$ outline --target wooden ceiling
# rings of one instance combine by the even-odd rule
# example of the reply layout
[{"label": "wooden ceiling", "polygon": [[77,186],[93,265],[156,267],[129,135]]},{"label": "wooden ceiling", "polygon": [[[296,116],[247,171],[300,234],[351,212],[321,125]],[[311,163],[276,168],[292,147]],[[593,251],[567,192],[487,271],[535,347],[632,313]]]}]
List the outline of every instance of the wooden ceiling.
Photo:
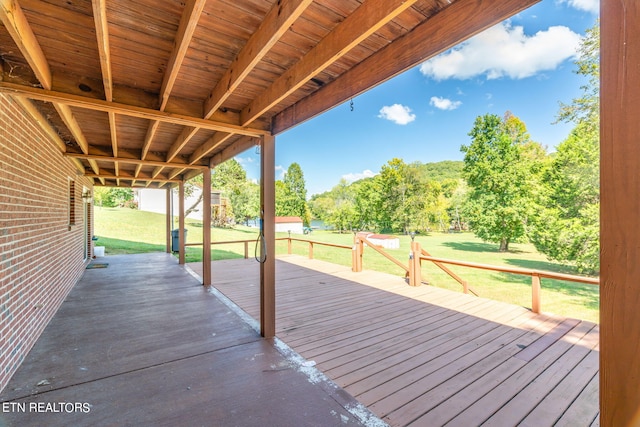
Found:
[{"label": "wooden ceiling", "polygon": [[339,104],[536,3],[540,0],[123,0],[0,0],[0,92],[11,94],[34,116],[63,152],[98,185],[148,187],[161,187],[195,175],[256,145],[263,134],[278,134]]}]

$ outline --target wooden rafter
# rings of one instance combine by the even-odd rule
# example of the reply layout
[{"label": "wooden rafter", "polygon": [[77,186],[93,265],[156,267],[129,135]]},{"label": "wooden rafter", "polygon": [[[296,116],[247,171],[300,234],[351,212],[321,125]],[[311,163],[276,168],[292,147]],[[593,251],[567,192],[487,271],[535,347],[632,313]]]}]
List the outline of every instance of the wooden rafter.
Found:
[{"label": "wooden rafter", "polygon": [[256,119],[272,107],[295,91],[324,69],[408,8],[412,6],[417,0],[368,0],[360,6],[312,49],[298,62],[277,79],[267,90],[256,98],[241,111],[241,124],[247,124]]},{"label": "wooden rafter", "polygon": [[151,160],[141,160],[137,158],[116,157],[99,155],[87,154],[80,153],[66,152],[65,156],[73,158],[97,161],[110,162],[119,162],[125,164],[129,164],[151,166],[175,168],[192,169],[203,169],[208,168],[208,166],[202,165],[190,165],[179,163],[173,163]]},{"label": "wooden rafter", "polygon": [[163,112],[156,110],[81,96],[47,90],[5,82],[0,82],[0,92],[6,93],[17,96],[25,96],[29,98],[49,102],[55,102],[75,107],[88,109],[96,111],[111,112],[127,116],[176,124],[184,126],[191,126],[206,129],[233,133],[257,137],[269,133],[264,130],[224,123],[172,113]]},{"label": "wooden rafter", "polygon": [[213,168],[218,165],[259,144],[259,142],[256,138],[244,137],[238,141],[223,150],[211,158],[209,166]]},{"label": "wooden rafter", "polygon": [[113,88],[110,53],[108,23],[106,13],[106,0],[92,0],[93,13],[96,31],[96,35],[101,67],[103,84],[105,93],[105,98],[108,102],[113,100]]},{"label": "wooden rafter", "polygon": [[234,134],[219,132],[215,134],[193,152],[189,159],[189,163],[192,164],[198,161],[214,150],[231,137]]},{"label": "wooden rafter", "polygon": [[196,127],[192,127],[186,126],[182,131],[176,139],[168,151],[166,161],[171,162],[180,151],[195,135],[201,128]]},{"label": "wooden rafter", "polygon": [[[110,53],[108,24],[106,13],[106,0],[92,0],[93,13],[96,31],[97,44],[99,53],[102,77],[105,95],[105,99],[110,102],[113,100],[113,81],[112,77]],[[108,113],[113,156],[118,158],[118,143],[116,125],[116,115],[112,112]],[[120,166],[115,163],[116,175]]]},{"label": "wooden rafter", "polygon": [[291,127],[315,116],[379,84],[460,42],[463,37],[470,37],[539,2],[541,0],[485,0],[481,2],[474,0],[458,0],[410,32],[369,57],[343,74],[337,79],[321,88],[309,96],[276,115],[272,122],[272,133],[278,134]]},{"label": "wooden rafter", "polygon": [[[206,0],[189,0],[185,6],[176,36],[173,49],[165,71],[160,92],[160,105],[159,110],[163,112],[167,104],[177,76],[191,41],[204,7]],[[159,121],[153,120],[150,124],[145,139],[141,160],[145,159],[159,125]],[[189,137],[181,139],[182,135],[175,141],[168,156],[167,161],[171,161],[195,133],[194,131]]]},{"label": "wooden rafter", "polygon": [[16,0],[0,0],[0,19],[30,66],[36,77],[45,89],[51,89],[52,85],[52,75],[46,58],[19,4]]},{"label": "wooden rafter", "polygon": [[174,48],[169,59],[162,83],[160,94],[160,110],[163,111],[167,103],[174,84],[196,28],[206,2],[206,0],[188,0],[185,6],[174,43]]},{"label": "wooden rafter", "polygon": [[125,181],[130,181],[134,184],[136,181],[155,182],[178,182],[181,180],[159,177],[161,178],[155,178],[143,176],[138,178],[124,174],[107,173],[103,172],[100,174],[91,173],[87,173],[84,175],[91,178],[112,179],[117,179]]},{"label": "wooden rafter", "polygon": [[300,16],[312,2],[312,0],[282,0],[275,3],[264,19],[258,30],[254,33],[221,78],[205,102],[205,118],[209,118],[222,104],[273,46]]},{"label": "wooden rafter", "polygon": [[20,104],[39,125],[40,127],[48,136],[58,147],[63,154],[66,150],[66,146],[65,142],[61,139],[57,132],[53,129],[49,123],[31,101],[25,98],[19,97],[14,97],[15,100]]}]

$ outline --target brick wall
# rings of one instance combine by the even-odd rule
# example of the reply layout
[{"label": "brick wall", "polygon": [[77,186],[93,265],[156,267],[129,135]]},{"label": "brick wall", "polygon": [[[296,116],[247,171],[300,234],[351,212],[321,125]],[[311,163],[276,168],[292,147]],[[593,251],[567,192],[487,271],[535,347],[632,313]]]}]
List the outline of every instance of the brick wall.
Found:
[{"label": "brick wall", "polygon": [[[83,272],[85,265],[83,188],[92,188],[89,179],[77,175],[77,169],[69,159],[63,157],[54,142],[50,141],[28,114],[8,96],[0,94],[0,392],[11,377]],[[75,224],[70,226],[70,179],[74,182]]]}]

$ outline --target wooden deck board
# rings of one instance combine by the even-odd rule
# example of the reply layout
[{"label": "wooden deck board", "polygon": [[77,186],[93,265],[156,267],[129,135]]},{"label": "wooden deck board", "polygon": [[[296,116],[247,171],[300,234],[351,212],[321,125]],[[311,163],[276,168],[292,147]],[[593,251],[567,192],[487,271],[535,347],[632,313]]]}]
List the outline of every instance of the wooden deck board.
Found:
[{"label": "wooden deck board", "polygon": [[[0,396],[1,402],[25,407],[25,411],[0,411],[0,425],[11,427],[36,426],[157,426],[163,425],[200,426],[204,425],[239,426],[289,425],[294,426],[363,425],[367,414],[352,397],[316,372],[312,373],[278,343],[264,339],[231,308],[201,284],[169,254],[142,254],[107,257],[100,260],[109,263],[108,268],[88,270],[71,292],[19,369]],[[83,411],[46,413],[31,410],[31,404],[58,404],[64,402],[88,404]]]},{"label": "wooden deck board", "polygon": [[[520,422],[539,421],[536,425],[586,425],[598,423],[597,372],[597,347],[598,331],[594,324],[550,315],[536,315],[524,308],[427,286],[409,287],[403,277],[368,271],[354,273],[344,267],[296,256],[285,256],[278,259],[276,273],[277,335],[305,358],[314,361],[326,375],[393,426],[480,425],[514,425]],[[257,318],[257,279],[235,279],[231,285],[226,282],[225,271],[234,269],[246,271],[247,260],[213,262],[214,285],[249,314]],[[527,397],[536,392],[536,399]]]}]

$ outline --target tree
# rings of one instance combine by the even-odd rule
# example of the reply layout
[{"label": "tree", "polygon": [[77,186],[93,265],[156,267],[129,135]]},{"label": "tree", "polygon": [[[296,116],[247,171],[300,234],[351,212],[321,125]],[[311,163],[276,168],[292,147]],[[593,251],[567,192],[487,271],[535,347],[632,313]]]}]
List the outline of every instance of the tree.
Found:
[{"label": "tree", "polygon": [[530,238],[538,250],[550,258],[558,261],[574,263],[579,271],[594,274],[599,271],[599,22],[587,32],[581,44],[577,66],[577,73],[587,77],[587,83],[581,87],[583,91],[582,96],[573,100],[571,104],[561,104],[558,120],[575,123],[575,127],[566,140],[559,144],[548,168],[542,177],[545,189],[542,197],[541,208],[531,230]]},{"label": "tree", "polygon": [[498,115],[488,114],[476,118],[473,129],[469,133],[472,139],[470,146],[461,146],[461,151],[465,153],[463,174],[469,186],[468,197],[465,209],[465,214],[475,234],[486,241],[499,243],[499,251],[509,251],[509,244],[525,236],[527,222],[532,212],[532,206],[535,183],[534,176],[539,166],[534,152],[539,151],[532,148],[535,144],[530,139],[524,123],[508,112],[502,120]]},{"label": "tree", "polygon": [[94,190],[94,198],[96,206],[107,207],[118,207],[133,206],[131,203],[134,198],[133,190],[129,188],[105,187],[96,187]]},{"label": "tree", "polygon": [[311,217],[310,211],[306,199],[307,194],[303,172],[299,164],[294,162],[289,167],[282,182],[283,185],[279,191],[276,187],[276,202],[278,215],[289,216],[298,216],[302,219],[305,226],[309,226]]}]

